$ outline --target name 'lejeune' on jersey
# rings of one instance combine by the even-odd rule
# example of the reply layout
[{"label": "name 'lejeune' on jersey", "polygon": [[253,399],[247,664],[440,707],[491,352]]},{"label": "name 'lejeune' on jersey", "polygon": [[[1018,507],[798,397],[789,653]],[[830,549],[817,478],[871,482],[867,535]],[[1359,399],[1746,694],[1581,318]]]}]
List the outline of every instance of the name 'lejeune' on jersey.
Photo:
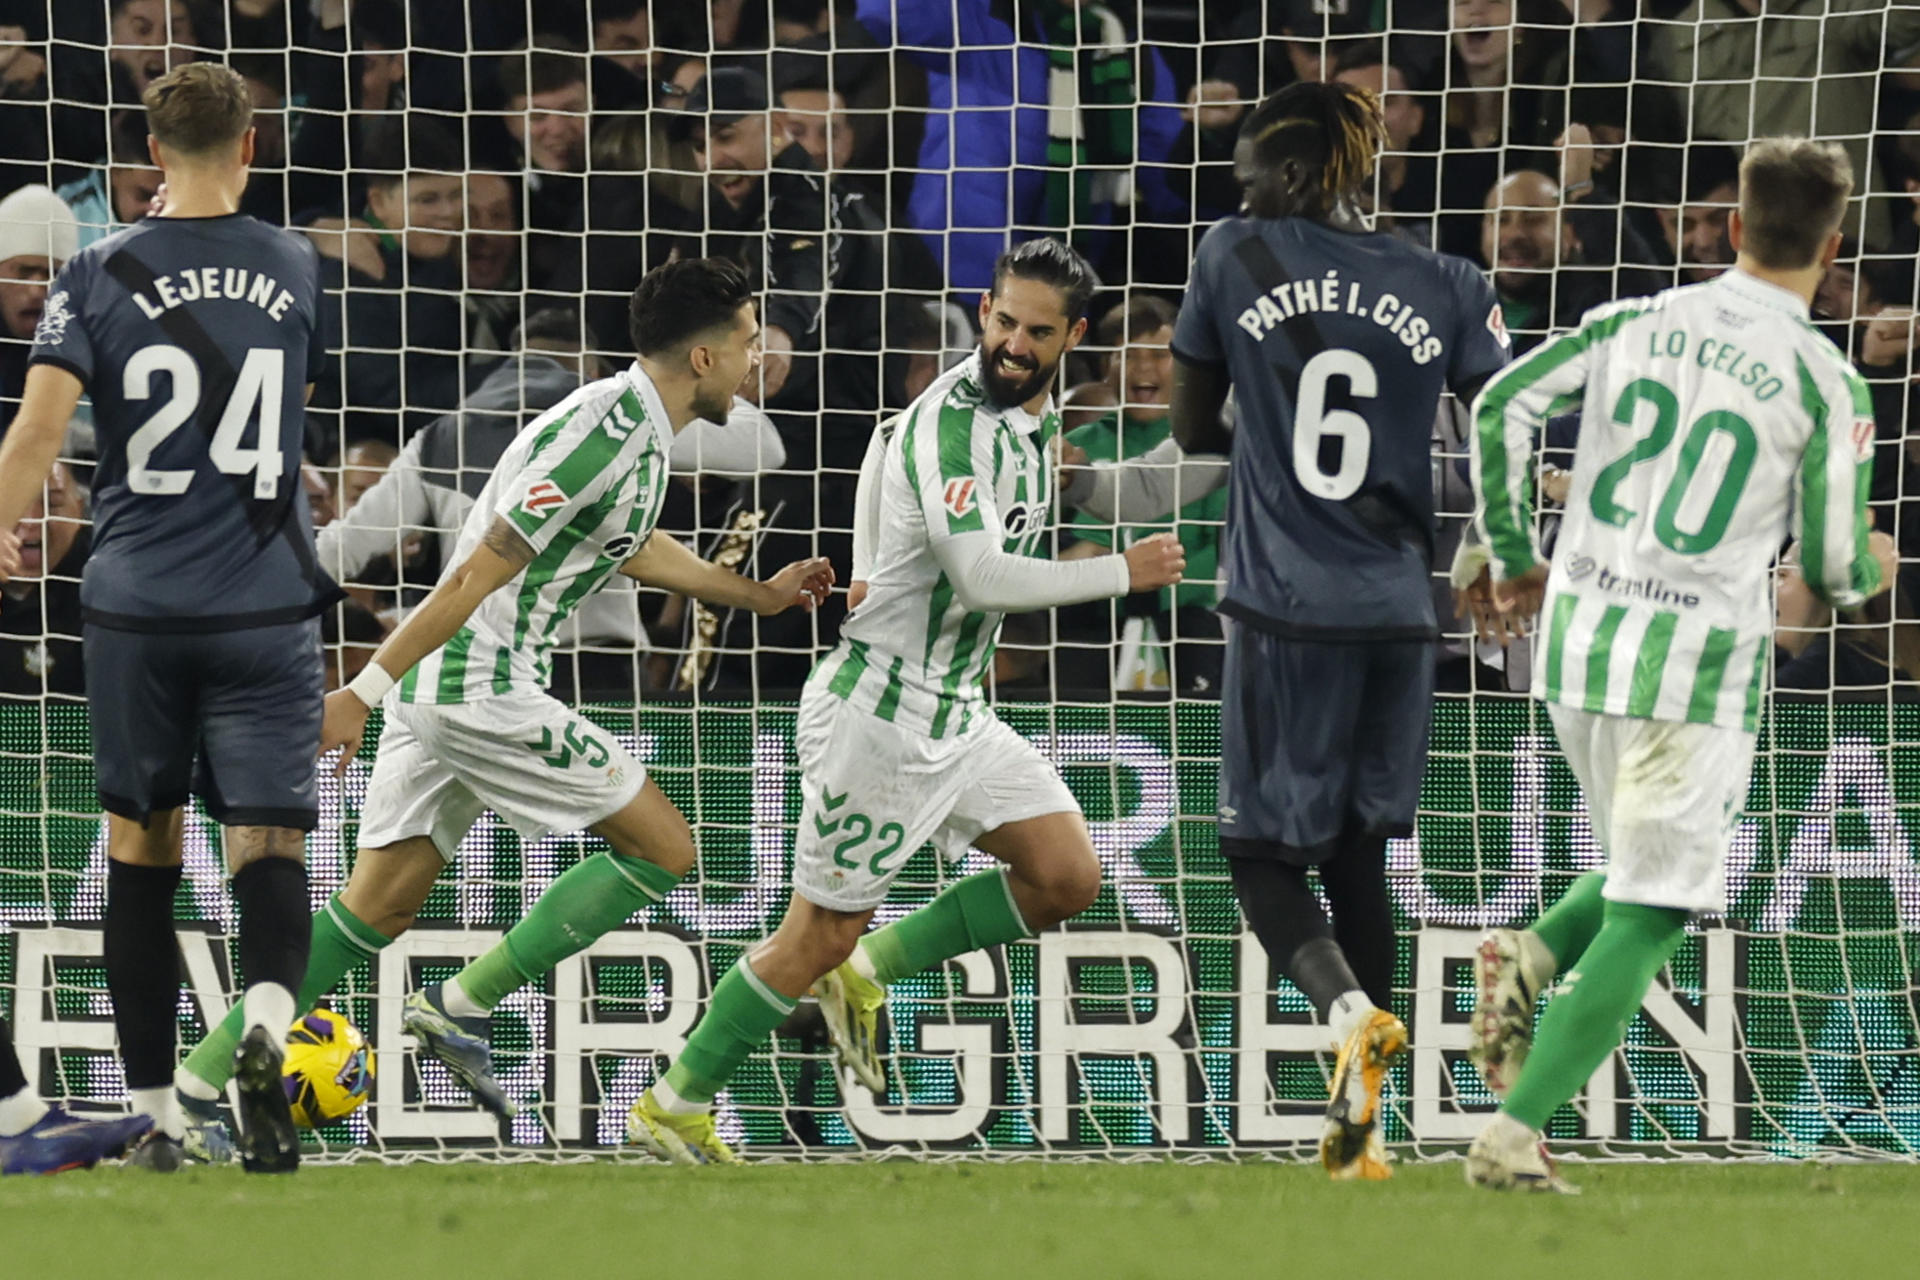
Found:
[{"label": "name 'lejeune' on jersey", "polygon": [[64,368],[80,380],[94,403],[100,454],[94,485],[94,548],[81,590],[88,619],[129,630],[198,630],[301,620],[316,615],[337,592],[315,561],[312,519],[298,478],[304,439],[305,388],[323,371],[327,349],[317,331],[320,291],[317,256],[309,240],[241,214],[200,218],[150,218],[87,247],[69,262],[51,287],[30,359]]},{"label": "name 'lejeune' on jersey", "polygon": [[1434,409],[1444,388],[1468,393],[1508,360],[1507,338],[1493,291],[1472,264],[1378,233],[1351,231],[1313,220],[1233,218],[1212,227],[1199,248],[1175,332],[1174,353],[1187,363],[1225,365],[1237,400],[1229,506],[1224,534],[1221,612],[1282,634],[1424,637],[1438,633],[1429,584],[1433,511],[1430,437]]}]

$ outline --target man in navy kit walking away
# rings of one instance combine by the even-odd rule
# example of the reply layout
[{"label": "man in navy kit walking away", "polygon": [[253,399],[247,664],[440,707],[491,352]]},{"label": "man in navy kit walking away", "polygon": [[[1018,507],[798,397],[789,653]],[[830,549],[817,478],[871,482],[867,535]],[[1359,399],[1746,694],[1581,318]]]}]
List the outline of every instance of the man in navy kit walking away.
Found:
[{"label": "man in navy kit walking away", "polygon": [[[1408,1038],[1390,1009],[1396,946],[1385,876],[1386,840],[1411,833],[1425,758],[1437,631],[1429,580],[1435,538],[1429,436],[1443,389],[1467,401],[1509,355],[1494,294],[1472,265],[1366,229],[1355,208],[1385,134],[1374,94],[1343,84],[1300,83],[1264,101],[1243,125],[1234,160],[1248,214],[1215,225],[1200,245],[1174,338],[1173,433],[1185,450],[1231,452],[1220,612],[1229,619],[1223,689],[1220,836],[1244,913],[1274,963],[1314,1004],[1340,1049],[1320,1155],[1335,1179],[1389,1177],[1377,1121],[1385,1072]],[[1306,878],[1316,867],[1334,917],[1330,923]],[[1234,431],[1219,425],[1229,383],[1238,405]]]},{"label": "man in navy kit walking away", "polygon": [[[130,1159],[163,1172],[179,1166],[184,1125],[172,1090],[179,966],[171,909],[181,874],[181,817],[191,791],[220,824],[240,915],[238,946],[248,1029],[237,1053],[242,1156],[250,1171],[293,1170],[299,1146],[281,1081],[282,1037],[296,1014],[292,992],[306,967],[310,920],[303,844],[318,817],[314,769],[323,697],[318,615],[339,593],[317,566],[310,513],[299,478],[305,394],[325,356],[315,331],[319,291],[316,253],[305,240],[237,213],[253,156],[250,96],[240,76],[215,63],[179,67],[145,90],[152,154],[167,180],[163,211],[76,254],[52,286],[35,339],[22,407],[0,451],[0,530],[10,530],[40,492],[80,394],[91,395],[99,444],[93,553],[82,578],[86,683],[101,803],[109,816],[105,964],[130,1097],[155,1127]],[[17,547],[0,534],[0,582],[17,568]]]}]

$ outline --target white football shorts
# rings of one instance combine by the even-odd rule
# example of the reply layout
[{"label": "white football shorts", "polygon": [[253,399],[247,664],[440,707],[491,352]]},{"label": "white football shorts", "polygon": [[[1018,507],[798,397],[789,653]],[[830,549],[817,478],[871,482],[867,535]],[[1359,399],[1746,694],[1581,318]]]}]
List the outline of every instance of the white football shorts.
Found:
[{"label": "white football shorts", "polygon": [[1606,900],[1699,912],[1720,912],[1727,908],[1726,864],[1740,813],[1748,794],[1757,735],[1739,728],[1604,715],[1551,703],[1547,707],[1566,758],[1587,799],[1595,835],[1606,857]]},{"label": "white football shorts", "polygon": [[646,770],[613,736],[545,693],[513,692],[457,705],[405,703],[393,695],[384,701],[385,722],[367,792],[359,837],[360,848],[381,848],[407,838],[429,836],[448,861],[484,809],[489,809],[528,842],[552,832],[583,830],[622,809],[646,783]]},{"label": "white football shorts", "polygon": [[793,888],[803,899],[832,910],[859,912],[880,906],[902,866],[929,839],[949,863],[961,860],[974,839],[1005,824],[1080,809],[1051,762],[1023,737],[990,713],[976,718],[973,728],[948,740],[937,740],[881,719],[829,692],[819,681],[804,689],[796,722],[795,747],[801,774],[803,805],[795,842]]}]

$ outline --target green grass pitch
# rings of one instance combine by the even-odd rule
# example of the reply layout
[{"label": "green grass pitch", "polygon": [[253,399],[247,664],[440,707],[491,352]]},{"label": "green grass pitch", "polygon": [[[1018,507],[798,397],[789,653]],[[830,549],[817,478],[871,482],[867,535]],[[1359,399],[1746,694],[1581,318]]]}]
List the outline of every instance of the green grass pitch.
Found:
[{"label": "green grass pitch", "polygon": [[170,1178],[117,1169],[0,1182],[0,1273],[11,1279],[268,1275],[335,1278],[701,1276],[901,1280],[1120,1277],[1538,1277],[1544,1280],[1752,1279],[1916,1275],[1913,1208],[1920,1195],[1920,1165],[1568,1165],[1580,1198],[1498,1196],[1465,1188],[1457,1161],[1403,1166],[1387,1185],[1331,1185],[1316,1167],[1294,1164],[870,1163],[683,1170],[638,1163],[309,1167],[292,1178],[249,1178],[233,1169],[192,1169]]}]

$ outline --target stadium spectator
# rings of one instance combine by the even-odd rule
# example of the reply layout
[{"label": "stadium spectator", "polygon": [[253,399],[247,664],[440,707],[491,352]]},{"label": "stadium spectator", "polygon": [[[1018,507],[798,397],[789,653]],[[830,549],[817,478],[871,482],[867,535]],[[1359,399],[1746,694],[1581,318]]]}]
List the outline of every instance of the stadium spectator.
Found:
[{"label": "stadium spectator", "polygon": [[49,87],[46,9],[36,4],[15,5],[0,11],[0,196],[28,183],[46,181],[50,134],[48,105]]},{"label": "stadium spectator", "polygon": [[[990,285],[993,261],[1008,243],[1053,230],[1067,234],[1107,278],[1124,279],[1129,261],[1125,238],[1107,231],[1134,221],[1187,228],[1192,216],[1184,177],[1177,181],[1167,168],[1182,126],[1174,80],[1162,54],[1151,45],[1135,43],[1113,12],[1094,0],[1039,0],[1018,10],[1024,20],[1017,27],[994,0],[921,3],[916,0],[857,0],[857,18],[874,38],[927,71],[930,108],[904,221],[921,232],[953,289],[972,293]],[[1162,260],[1157,271],[1183,273],[1187,259],[1181,255],[1176,268]]]},{"label": "stadium spectator", "polygon": [[1068,388],[1061,398],[1062,429],[1069,433],[1109,415],[1119,405],[1119,396],[1109,378],[1102,377],[1096,380],[1080,383]]},{"label": "stadium spectator", "polygon": [[[1487,195],[1483,205],[1481,261],[1489,267],[1516,356],[1538,344],[1550,331],[1575,327],[1585,310],[1617,297],[1652,294],[1661,287],[1661,279],[1650,269],[1622,265],[1614,256],[1617,240],[1637,245],[1637,237],[1609,211],[1585,206],[1544,173],[1522,169],[1500,180]],[[1642,246],[1625,254],[1628,261],[1645,261],[1651,253]]]},{"label": "stadium spectator", "polygon": [[1892,589],[1853,609],[1835,612],[1812,594],[1799,570],[1797,543],[1787,550],[1775,575],[1775,688],[1815,692],[1865,688],[1886,691],[1892,684],[1920,680],[1920,621],[1899,572],[1899,553],[1891,536],[1877,529],[1868,536],[1884,580],[1894,583]]},{"label": "stadium spectator", "polygon": [[[1227,492],[1222,487],[1181,507],[1171,525],[1119,528],[1081,512],[1071,527],[1080,544],[1062,553],[1066,559],[1107,553],[1157,532],[1175,531],[1187,553],[1187,571],[1180,585],[1139,598],[1159,642],[1173,645],[1171,687],[1183,693],[1217,696],[1222,658],[1222,634],[1216,614],[1219,540],[1226,509]],[[1095,345],[1111,350],[1105,379],[1122,407],[1068,433],[1068,440],[1095,462],[1121,461],[1141,455],[1171,437],[1172,340],[1177,308],[1155,295],[1140,295],[1104,315],[1095,331]],[[1106,616],[1111,606],[1103,600],[1088,608]]]},{"label": "stadium spectator", "polygon": [[321,378],[312,401],[317,409],[346,411],[343,432],[320,425],[320,437],[310,441],[310,456],[329,456],[340,437],[394,440],[458,403],[463,330],[460,234],[465,215],[464,161],[459,142],[436,118],[383,117],[368,133],[367,147],[375,167],[366,176],[367,204],[358,218],[316,220],[307,230],[321,255],[321,280],[325,291],[321,331],[338,367]]},{"label": "stadium spectator", "polygon": [[78,225],[81,248],[144,217],[161,183],[161,174],[149,155],[144,114],[127,110],[116,115],[110,135],[110,165],[88,169],[86,175],[60,187],[57,194],[72,211]]},{"label": "stadium spectator", "polygon": [[502,174],[476,171],[466,175],[466,231],[463,239],[465,276],[466,344],[470,351],[500,350],[519,320],[522,252],[517,195],[513,180]]},{"label": "stadium spectator", "polygon": [[[1422,96],[1414,92],[1411,74],[1405,65],[1389,62],[1382,54],[1382,41],[1369,40],[1350,43],[1334,60],[1332,80],[1370,89],[1381,97],[1387,140],[1376,174],[1373,214],[1376,226],[1430,248],[1437,247],[1434,215],[1442,209],[1468,209],[1482,196],[1495,173],[1492,156],[1485,157],[1486,164],[1451,163],[1444,170],[1454,190],[1443,192],[1438,187],[1442,170],[1437,155],[1421,142],[1428,132],[1428,111]],[[1464,245],[1471,254],[1471,240],[1457,235],[1451,251],[1458,252]]]},{"label": "stadium spectator", "polygon": [[408,106],[408,26],[406,12],[396,0],[356,0],[332,27],[325,24],[289,57],[294,94],[303,107],[292,114],[288,129],[289,169],[287,203],[289,216],[296,222],[323,215],[340,215],[363,204],[364,192],[358,172],[370,163],[364,147],[367,130],[385,114]]},{"label": "stadium spectator", "polygon": [[338,516],[343,518],[349,515],[362,496],[380,480],[398,456],[398,451],[383,440],[362,440],[349,445],[341,456],[334,492],[334,507]]},{"label": "stadium spectator", "polygon": [[817,171],[804,148],[779,135],[764,80],[750,70],[722,67],[701,84],[679,124],[688,134],[710,187],[704,252],[738,258],[767,289],[763,334],[764,405],[787,415],[826,411],[819,423],[806,416],[788,424],[788,453],[800,465],[858,471],[875,413],[883,403],[881,352],[888,346],[885,302],[889,289],[940,294],[942,283],[920,245],[908,237],[893,235],[863,199]]},{"label": "stadium spectator", "polygon": [[1856,177],[1847,230],[1875,249],[1888,245],[1892,228],[1886,201],[1863,199],[1865,193],[1886,191],[1881,167],[1868,142],[1878,106],[1880,70],[1920,65],[1920,8],[1908,4],[1828,3],[1819,0],[1696,0],[1669,22],[1658,24],[1653,41],[1652,75],[1675,86],[1691,136],[1742,144],[1760,136],[1795,135],[1833,139],[1846,147]]},{"label": "stadium spectator", "polygon": [[578,254],[576,231],[581,224],[587,194],[582,177],[588,155],[588,118],[594,102],[589,87],[589,58],[562,37],[543,34],[534,36],[531,48],[514,51],[500,61],[499,84],[505,103],[504,125],[516,148],[522,173],[529,279],[544,281],[567,254]]},{"label": "stadium spectator", "polygon": [[592,53],[613,62],[641,81],[652,79],[661,55],[654,42],[647,0],[592,0],[590,7]]},{"label": "stadium spectator", "polygon": [[85,495],[66,464],[56,462],[48,478],[45,497],[35,502],[14,532],[21,544],[22,570],[0,587],[0,695],[35,697],[47,692],[78,697],[84,693],[81,641],[83,624],[79,581],[91,548]]},{"label": "stadium spectator", "polygon": [[185,0],[109,0],[108,53],[117,89],[124,87],[132,92],[129,100],[116,91],[114,101],[138,101],[148,85],[174,67],[194,59],[193,47],[205,44],[198,36],[192,6]]},{"label": "stadium spectator", "polygon": [[79,229],[73,213],[56,194],[44,186],[22,187],[0,201],[0,340],[0,416],[0,436],[4,434],[18,408],[24,388],[30,344],[46,308],[49,282],[78,248]]},{"label": "stadium spectator", "polygon": [[1679,178],[1684,201],[1664,202],[1654,210],[1668,255],[1664,261],[1678,266],[1681,284],[1701,283],[1724,273],[1735,260],[1730,238],[1730,215],[1738,200],[1738,155],[1731,148],[1716,144],[1698,144],[1688,148],[1681,159],[1685,171]]},{"label": "stadium spectator", "polygon": [[856,140],[855,130],[845,99],[838,89],[830,87],[823,76],[796,74],[778,83],[781,131],[806,151],[818,171],[827,174],[842,174],[851,167]]},{"label": "stadium spectator", "polygon": [[231,57],[230,65],[243,76],[254,107],[255,152],[250,178],[241,202],[241,212],[274,224],[285,224],[288,219],[285,60],[277,54],[236,54]]}]

